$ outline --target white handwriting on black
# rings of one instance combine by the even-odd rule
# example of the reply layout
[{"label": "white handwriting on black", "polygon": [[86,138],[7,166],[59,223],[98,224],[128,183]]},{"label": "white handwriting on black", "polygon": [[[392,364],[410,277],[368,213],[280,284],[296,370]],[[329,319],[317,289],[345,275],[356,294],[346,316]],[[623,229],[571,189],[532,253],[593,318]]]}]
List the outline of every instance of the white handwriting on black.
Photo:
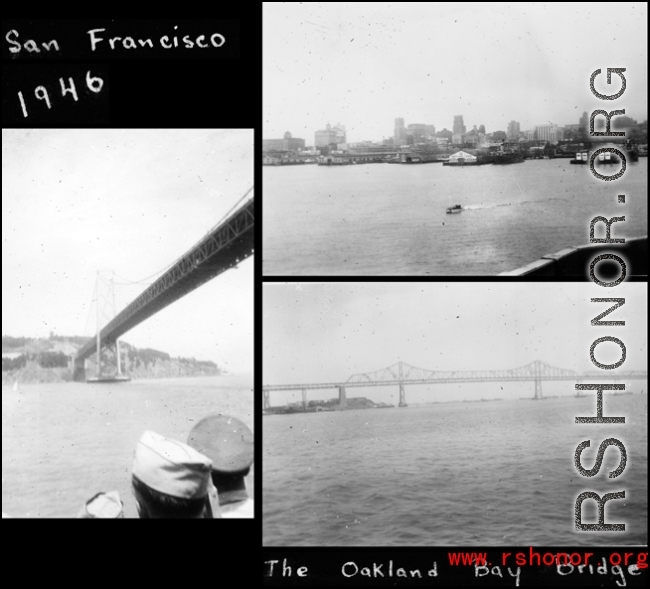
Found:
[{"label": "white handwriting on black", "polygon": [[[225,37],[219,33],[215,33],[210,36],[200,35],[194,39],[189,35],[184,35],[181,40],[183,45],[180,44],[178,36],[163,36],[155,42],[150,38],[143,39],[139,38],[135,39],[130,36],[122,37],[116,36],[105,39],[98,34],[103,33],[107,30],[105,28],[88,30],[91,51],[95,51],[100,45],[106,48],[106,40],[112,51],[117,48],[134,49],[147,47],[152,49],[159,45],[165,49],[183,47],[189,49],[194,47],[205,48],[213,47],[218,48],[224,45],[226,41]],[[42,50],[34,39],[28,39],[22,44],[18,41],[19,35],[18,30],[12,29],[6,34],[5,39],[10,46],[9,51],[14,54],[18,54],[23,50],[29,53],[60,52],[60,45],[56,39],[40,43]],[[178,30],[178,25],[173,28]]]},{"label": "white handwriting on black", "polygon": [[[68,77],[68,88],[64,79],[59,77],[59,82],[61,90],[62,99],[66,94],[70,94],[75,102],[79,100],[75,84],[73,78]],[[91,76],[91,72],[87,70],[86,77],[86,84],[89,90],[94,93],[99,93],[104,85],[104,81],[100,78]],[[42,100],[46,103],[48,110],[52,108],[50,97],[47,90],[44,86],[37,86],[34,91],[34,94],[37,99]],[[27,107],[23,93],[19,90],[18,95],[24,117],[28,117],[28,112]]]}]

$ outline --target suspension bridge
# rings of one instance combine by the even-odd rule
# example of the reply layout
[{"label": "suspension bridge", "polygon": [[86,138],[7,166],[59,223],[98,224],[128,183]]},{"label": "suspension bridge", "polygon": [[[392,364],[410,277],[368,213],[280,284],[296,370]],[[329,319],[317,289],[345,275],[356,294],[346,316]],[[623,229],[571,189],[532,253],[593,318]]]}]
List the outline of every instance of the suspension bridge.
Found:
[{"label": "suspension bridge", "polygon": [[346,389],[356,387],[397,386],[399,390],[399,407],[407,407],[405,385],[484,382],[534,382],[534,399],[539,400],[543,398],[542,389],[542,381],[575,381],[579,383],[586,380],[596,382],[607,380],[617,381],[635,379],[647,379],[647,371],[630,371],[613,374],[609,371],[579,373],[575,371],[555,367],[541,361],[537,360],[522,367],[506,370],[486,371],[436,371],[419,368],[400,361],[388,367],[372,372],[352,375],[345,382],[333,383],[270,385],[263,385],[263,405],[265,410],[270,407],[270,391],[280,391],[301,390],[303,408],[307,407],[307,391],[317,389],[338,389],[339,408],[345,408],[347,404]]},{"label": "suspension bridge", "polygon": [[[97,330],[96,337],[79,349],[74,359],[74,381],[86,381],[85,360],[93,354],[97,353],[97,377],[93,380],[126,380],[121,375],[118,338],[131,329],[156,313],[225,271],[235,266],[254,253],[254,198],[251,199],[206,234],[202,239],[180,257],[153,283],[119,313],[104,328]],[[116,366],[110,366],[106,374],[102,373],[101,360],[101,348],[109,348],[116,360]]]}]

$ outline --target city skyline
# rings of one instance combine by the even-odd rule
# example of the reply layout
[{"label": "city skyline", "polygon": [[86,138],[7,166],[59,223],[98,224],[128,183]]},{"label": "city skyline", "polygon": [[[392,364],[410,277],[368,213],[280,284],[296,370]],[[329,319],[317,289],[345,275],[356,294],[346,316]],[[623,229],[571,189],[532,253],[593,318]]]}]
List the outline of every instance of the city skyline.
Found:
[{"label": "city skyline", "polygon": [[[570,5],[512,4],[507,3],[426,5],[419,3],[380,3],[371,14],[359,3],[294,4],[264,3],[264,138],[279,137],[287,130],[311,144],[312,133],[329,122],[346,124],[349,142],[387,138],[393,135],[395,118],[452,130],[454,116],[462,113],[466,127],[485,125],[487,132],[505,131],[510,120],[519,121],[522,130],[552,123],[560,126],[577,123],[583,112],[602,107],[602,103],[588,89],[591,72],[609,67],[626,67],[627,87],[625,94],[607,106],[612,110],[625,108],[626,115],[640,122],[647,119],[647,68],[646,27],[647,5],[639,3],[623,3],[614,20],[608,22],[596,9],[587,4]],[[607,86],[604,72],[596,82],[596,89],[609,95],[617,82]]]},{"label": "city skyline", "polygon": [[[509,130],[512,123],[516,123],[516,127],[519,129],[518,133],[522,135],[530,131],[534,132],[536,129],[551,126],[561,128],[567,126],[578,125],[587,111],[583,111],[577,121],[561,123],[554,122],[550,122],[546,124],[535,124],[529,127],[525,128],[521,125],[519,121],[511,120],[502,128],[490,130],[486,128],[486,134],[490,134],[499,131],[504,132],[510,138]],[[427,123],[409,123],[405,117],[395,117],[394,121],[401,120],[404,126],[404,130],[413,127],[422,125],[429,126]],[[595,119],[595,129],[605,130],[605,120],[604,116],[600,115]],[[453,122],[449,127],[445,126],[439,127],[432,123],[436,133],[445,130],[453,133]],[[377,142],[382,141],[376,137],[367,137],[362,139],[356,139],[350,142],[374,141]],[[466,129],[463,134],[469,133],[474,127],[479,128],[482,124],[475,123],[471,125],[463,125]],[[617,115],[612,118],[611,130],[619,130],[623,127],[617,126]],[[307,136],[299,138],[304,140],[306,146],[316,146],[315,141],[310,142]],[[394,133],[387,135],[383,135],[381,139],[387,139],[394,137]],[[283,135],[289,134],[293,137],[294,134],[288,129]],[[320,132],[316,130],[311,132],[311,137]],[[643,120],[636,120],[637,124],[643,123],[645,119]],[[635,118],[628,115],[626,110],[626,117]],[[266,141],[273,138],[265,138]],[[462,118],[463,115],[457,115]],[[323,127],[330,123],[326,123]]]}]

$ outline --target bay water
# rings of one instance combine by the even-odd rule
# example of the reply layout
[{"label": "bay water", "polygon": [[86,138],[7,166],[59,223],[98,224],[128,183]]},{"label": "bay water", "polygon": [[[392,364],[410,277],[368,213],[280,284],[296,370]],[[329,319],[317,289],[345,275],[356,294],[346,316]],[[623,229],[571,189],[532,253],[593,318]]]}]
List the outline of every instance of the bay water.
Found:
[{"label": "bay water", "polygon": [[[238,417],[253,430],[253,409],[252,376],[231,376],[144,380],[123,383],[66,383],[19,385],[17,392],[8,387],[2,387],[2,511],[13,517],[75,517],[86,501],[99,492],[117,490],[124,505],[125,517],[138,517],[130,483],[134,452],[138,440],[145,430],[150,430],[170,438],[185,442],[192,427],[206,415],[219,413]],[[252,495],[254,464],[245,482]]]},{"label": "bay water", "polygon": [[[640,158],[639,162],[629,163],[623,177],[613,182],[598,181],[585,165],[571,165],[569,159],[539,159],[511,165],[443,166],[439,163],[414,165],[369,164],[338,166],[297,165],[291,166],[265,166],[263,170],[264,199],[263,208],[263,274],[268,275],[492,275],[515,269],[564,248],[588,243],[590,222],[594,216],[626,216],[625,222],[613,224],[612,237],[634,237],[647,235],[647,158]],[[459,203],[466,209],[460,214],[446,215],[446,207]],[[618,204],[617,194],[626,194],[626,204]],[[607,166],[601,173],[612,176],[614,166]]]},{"label": "bay water", "polygon": [[[575,417],[596,415],[595,394],[583,397],[444,403],[411,407],[264,416],[263,469],[263,543],[268,546],[381,546],[616,545],[647,544],[647,394],[612,396],[605,394],[605,416],[626,416],[626,424],[575,424]],[[606,503],[606,523],[626,523],[625,533],[575,532],[574,514],[575,497],[586,490],[601,494],[625,490],[626,498]],[[585,469],[593,467],[600,442],[612,436],[624,442],[628,459],[624,474],[612,480],[606,474],[619,466],[620,454],[616,448],[607,449],[599,474],[589,479],[580,475],[574,465],[575,449],[582,440],[592,441],[581,457]],[[582,507],[584,524],[597,522],[596,503],[587,499]]]}]

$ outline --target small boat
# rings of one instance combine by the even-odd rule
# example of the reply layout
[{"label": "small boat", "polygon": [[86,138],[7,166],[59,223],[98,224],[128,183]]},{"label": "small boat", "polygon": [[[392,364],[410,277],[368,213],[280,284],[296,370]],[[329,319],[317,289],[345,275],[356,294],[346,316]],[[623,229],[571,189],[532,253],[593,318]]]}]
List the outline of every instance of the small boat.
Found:
[{"label": "small boat", "polygon": [[446,208],[446,213],[449,214],[460,213],[462,210],[462,206],[459,204]]}]

